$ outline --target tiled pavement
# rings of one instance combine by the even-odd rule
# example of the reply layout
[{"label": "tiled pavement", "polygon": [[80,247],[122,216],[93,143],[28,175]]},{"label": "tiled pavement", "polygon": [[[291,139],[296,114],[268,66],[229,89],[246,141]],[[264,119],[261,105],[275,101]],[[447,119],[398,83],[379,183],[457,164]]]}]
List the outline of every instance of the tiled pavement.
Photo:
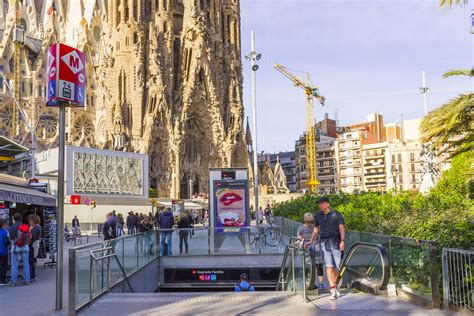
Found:
[{"label": "tiled pavement", "polygon": [[311,298],[310,303],[304,303],[300,295],[286,292],[222,293],[191,293],[111,294],[98,299],[92,306],[83,310],[79,315],[242,315],[247,314],[270,315],[386,315],[445,315],[442,311],[427,310],[397,299],[376,297],[371,295],[358,293],[347,293],[335,302],[329,300],[327,294]]}]

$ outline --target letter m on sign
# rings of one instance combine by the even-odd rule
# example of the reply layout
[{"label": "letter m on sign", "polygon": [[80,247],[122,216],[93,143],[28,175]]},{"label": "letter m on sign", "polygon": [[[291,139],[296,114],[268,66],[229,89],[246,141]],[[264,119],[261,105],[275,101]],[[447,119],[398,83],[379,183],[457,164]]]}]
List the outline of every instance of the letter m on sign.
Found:
[{"label": "letter m on sign", "polygon": [[73,74],[75,74],[75,75],[81,71],[84,67],[84,65],[80,57],[76,51],[72,51],[61,58],[65,64],[69,67]]}]

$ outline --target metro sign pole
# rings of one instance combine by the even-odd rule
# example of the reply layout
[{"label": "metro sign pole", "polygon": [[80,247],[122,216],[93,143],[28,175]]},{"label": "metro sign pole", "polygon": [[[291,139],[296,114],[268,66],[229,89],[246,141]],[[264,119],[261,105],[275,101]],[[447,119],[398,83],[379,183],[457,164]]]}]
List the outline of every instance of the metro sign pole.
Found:
[{"label": "metro sign pole", "polygon": [[84,54],[80,51],[72,47],[58,43],[52,45],[48,51],[47,63],[48,81],[47,101],[46,105],[52,107],[59,107],[59,146],[58,169],[58,191],[57,224],[57,245],[56,290],[56,310],[61,310],[63,306],[63,261],[64,201],[65,193],[64,195],[65,151],[65,121],[66,107],[71,106],[84,107],[86,86],[85,64],[86,62]]}]

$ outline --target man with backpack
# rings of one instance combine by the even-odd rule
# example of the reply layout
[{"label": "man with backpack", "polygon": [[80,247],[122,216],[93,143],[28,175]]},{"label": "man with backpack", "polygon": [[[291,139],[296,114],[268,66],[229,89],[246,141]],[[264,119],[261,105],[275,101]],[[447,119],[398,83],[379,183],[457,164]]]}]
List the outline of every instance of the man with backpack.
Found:
[{"label": "man with backpack", "polygon": [[[23,264],[23,285],[30,285],[30,277],[29,254],[30,250],[29,245],[31,238],[31,236],[28,225],[22,223],[17,226],[17,230],[12,238],[11,261],[12,268],[11,273],[11,281],[10,286],[15,287],[17,284],[18,279],[19,261],[21,260]],[[17,221],[16,215],[18,215],[21,223],[21,215],[15,213],[14,219]],[[15,226],[16,222],[10,229]]]},{"label": "man with backpack", "polygon": [[240,276],[240,283],[235,286],[235,292],[255,292],[255,287],[248,282],[248,277],[247,273],[242,273]]}]

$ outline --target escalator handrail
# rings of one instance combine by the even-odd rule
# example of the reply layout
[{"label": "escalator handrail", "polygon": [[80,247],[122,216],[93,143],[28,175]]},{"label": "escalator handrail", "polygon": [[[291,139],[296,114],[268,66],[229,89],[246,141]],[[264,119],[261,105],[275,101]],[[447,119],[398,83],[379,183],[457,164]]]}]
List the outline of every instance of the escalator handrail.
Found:
[{"label": "escalator handrail", "polygon": [[337,279],[336,284],[340,284],[339,283],[346,269],[346,265],[350,260],[355,251],[360,247],[376,250],[380,256],[382,264],[382,280],[381,284],[379,288],[383,290],[387,287],[390,277],[390,261],[387,253],[383,245],[372,243],[358,242],[354,243],[348,252],[347,256],[344,259],[340,269],[341,273],[339,275]]}]

